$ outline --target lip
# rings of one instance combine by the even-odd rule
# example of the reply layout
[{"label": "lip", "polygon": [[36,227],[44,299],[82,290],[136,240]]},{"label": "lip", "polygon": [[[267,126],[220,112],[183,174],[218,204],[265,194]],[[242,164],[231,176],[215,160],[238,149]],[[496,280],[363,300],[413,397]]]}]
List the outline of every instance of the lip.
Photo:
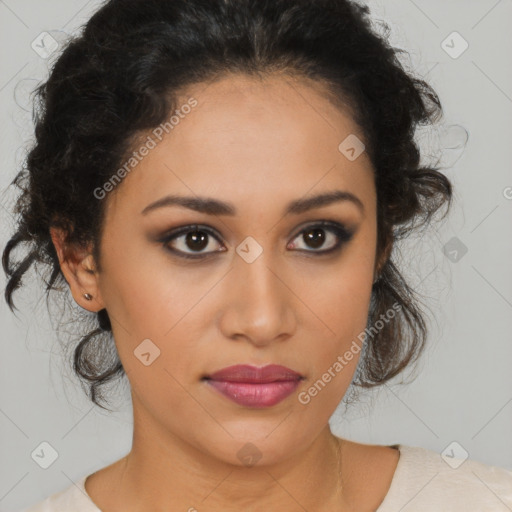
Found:
[{"label": "lip", "polygon": [[207,384],[227,398],[240,405],[257,408],[268,407],[275,405],[290,395],[298,386],[303,376],[287,367],[272,364],[261,367],[257,367],[249,365],[234,365],[218,371],[204,378]]}]

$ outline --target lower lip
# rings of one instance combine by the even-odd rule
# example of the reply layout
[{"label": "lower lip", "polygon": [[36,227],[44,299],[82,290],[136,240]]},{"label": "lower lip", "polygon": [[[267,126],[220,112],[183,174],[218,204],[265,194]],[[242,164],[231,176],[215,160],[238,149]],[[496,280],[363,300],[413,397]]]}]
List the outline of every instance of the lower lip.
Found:
[{"label": "lower lip", "polygon": [[271,382],[267,383],[249,383],[207,380],[207,383],[223,395],[240,405],[249,407],[260,408],[272,406],[280,402],[290,395],[299,386],[299,380]]}]

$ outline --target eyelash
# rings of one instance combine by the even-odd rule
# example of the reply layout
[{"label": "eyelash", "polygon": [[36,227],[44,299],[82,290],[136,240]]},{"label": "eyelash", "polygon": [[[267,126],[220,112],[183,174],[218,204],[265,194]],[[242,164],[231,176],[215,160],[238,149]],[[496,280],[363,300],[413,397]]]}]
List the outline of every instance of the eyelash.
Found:
[{"label": "eyelash", "polygon": [[[222,250],[205,253],[200,253],[193,255],[171,248],[167,244],[185,234],[196,232],[205,233],[212,237],[221,245],[219,238],[215,232],[206,226],[196,225],[191,225],[176,229],[157,241],[162,243],[165,249],[178,257],[191,260],[203,260],[216,253],[225,251]],[[308,231],[316,229],[326,230],[332,232],[338,239],[334,247],[327,250],[311,250],[297,249],[302,252],[315,254],[319,256],[333,253],[341,250],[342,246],[351,240],[355,232],[349,229],[343,225],[335,222],[321,221],[305,227],[294,236],[292,241],[298,236]]]}]

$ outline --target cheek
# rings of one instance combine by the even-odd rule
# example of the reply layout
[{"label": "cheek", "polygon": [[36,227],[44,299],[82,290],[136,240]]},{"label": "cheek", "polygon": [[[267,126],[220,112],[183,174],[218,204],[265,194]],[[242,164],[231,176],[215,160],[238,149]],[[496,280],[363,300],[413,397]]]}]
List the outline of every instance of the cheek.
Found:
[{"label": "cheek", "polygon": [[301,296],[307,297],[307,304],[315,314],[311,315],[309,340],[303,344],[303,357],[308,363],[311,370],[311,375],[304,389],[302,404],[317,409],[319,414],[336,406],[342,398],[351,382],[359,360],[364,340],[364,334],[367,324],[373,277],[373,260],[363,255],[372,251],[369,243],[367,248],[347,253],[345,260],[341,259],[337,267],[322,277],[316,276],[314,290],[306,293],[306,289],[301,291]]},{"label": "cheek", "polygon": [[320,276],[315,276],[314,287],[308,288],[304,282],[303,289],[299,292],[314,314],[313,321],[317,324],[319,335],[330,349],[341,350],[347,342],[356,337],[365,329],[367,321],[373,280],[373,260],[359,256],[359,254],[354,252],[334,267]]},{"label": "cheek", "polygon": [[118,353],[134,391],[150,402],[156,397],[164,403],[172,404],[178,407],[190,398],[181,386],[188,387],[191,381],[195,381],[200,377],[201,361],[199,355],[204,352],[199,340],[204,339],[205,311],[211,305],[209,293],[220,277],[209,270],[194,270],[173,264],[162,249],[148,250],[147,244],[127,244],[118,236],[117,241],[113,236],[104,243],[104,278],[101,284],[104,297],[110,314]]},{"label": "cheek", "polygon": [[[190,381],[199,378],[198,361],[201,350],[197,342],[200,338],[197,322],[190,321],[195,318],[192,310],[198,299],[194,293],[184,294],[180,291],[181,285],[175,288],[164,285],[161,280],[155,279],[155,273],[138,272],[130,279],[123,280],[116,288],[118,295],[111,308],[115,316],[121,318],[121,322],[112,321],[117,350],[130,383],[134,399],[154,417],[158,417],[174,431],[186,436],[185,425],[205,423],[205,412],[189,393]],[[139,289],[138,294],[131,293],[131,289]]]},{"label": "cheek", "polygon": [[113,317],[113,324],[117,321],[119,334],[123,337],[129,336],[134,339],[160,338],[169,333],[200,299],[200,294],[207,291],[207,286],[197,272],[176,265],[166,253],[163,247],[149,246],[142,233],[137,233],[132,236],[121,227],[107,234],[103,243],[103,272],[100,284],[102,294]]},{"label": "cheek", "polygon": [[342,399],[351,383],[359,361],[364,341],[364,332],[367,323],[370,294],[369,286],[352,275],[353,283],[347,278],[343,285],[331,284],[321,289],[326,292],[324,297],[318,297],[314,304],[322,321],[314,320],[317,329],[311,329],[311,334],[303,345],[302,358],[307,362],[310,372],[307,380],[298,395],[298,401],[308,414],[320,420],[327,421]]},{"label": "cheek", "polygon": [[352,381],[359,359],[361,351],[361,343],[356,339],[342,333],[330,341],[320,336],[315,340],[308,340],[308,344],[301,353],[302,360],[306,363],[308,371],[307,377],[297,392],[296,400],[299,413],[308,417],[308,422],[314,417],[314,424],[319,425],[327,422],[342,400]]}]

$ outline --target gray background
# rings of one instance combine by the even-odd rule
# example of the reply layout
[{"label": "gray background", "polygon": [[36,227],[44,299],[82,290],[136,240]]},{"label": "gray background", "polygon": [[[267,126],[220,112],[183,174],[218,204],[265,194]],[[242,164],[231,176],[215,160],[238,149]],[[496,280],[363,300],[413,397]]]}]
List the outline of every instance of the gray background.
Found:
[{"label": "gray background", "polygon": [[[419,132],[418,141],[429,155],[443,154],[442,166],[455,187],[455,203],[449,219],[424,236],[409,240],[401,250],[404,272],[413,287],[423,294],[431,311],[428,347],[411,385],[400,385],[401,378],[366,396],[346,411],[341,405],[331,421],[334,433],[362,442],[381,444],[405,443],[442,452],[448,447],[482,462],[512,469],[512,284],[511,271],[512,169],[512,71],[509,58],[512,48],[509,21],[512,17],[511,0],[381,0],[369,2],[375,19],[387,21],[392,29],[391,42],[410,53],[402,62],[431,83],[442,98],[444,121],[438,130]],[[71,371],[48,317],[41,285],[34,272],[17,298],[18,318],[11,313],[4,302],[0,302],[1,342],[0,405],[0,511],[16,510],[41,499],[125,455],[131,446],[131,411],[127,384],[116,387],[118,413],[107,414],[87,401]],[[99,5],[98,1],[70,0],[0,0],[0,30],[1,56],[0,105],[2,120],[0,190],[0,245],[4,246],[12,231],[13,190],[4,192],[20,165],[32,134],[29,91],[46,75],[48,65],[57,54],[43,59],[30,46],[43,30],[59,41],[75,31]],[[48,469],[41,469],[30,456],[43,440],[53,445],[59,456]],[[455,30],[469,43],[469,48],[455,59],[444,50],[441,43]],[[461,48],[461,40],[450,37],[447,41],[454,53]],[[60,338],[66,343],[66,330],[73,331],[77,326],[65,325]],[[6,281],[2,272],[2,291]]]}]

